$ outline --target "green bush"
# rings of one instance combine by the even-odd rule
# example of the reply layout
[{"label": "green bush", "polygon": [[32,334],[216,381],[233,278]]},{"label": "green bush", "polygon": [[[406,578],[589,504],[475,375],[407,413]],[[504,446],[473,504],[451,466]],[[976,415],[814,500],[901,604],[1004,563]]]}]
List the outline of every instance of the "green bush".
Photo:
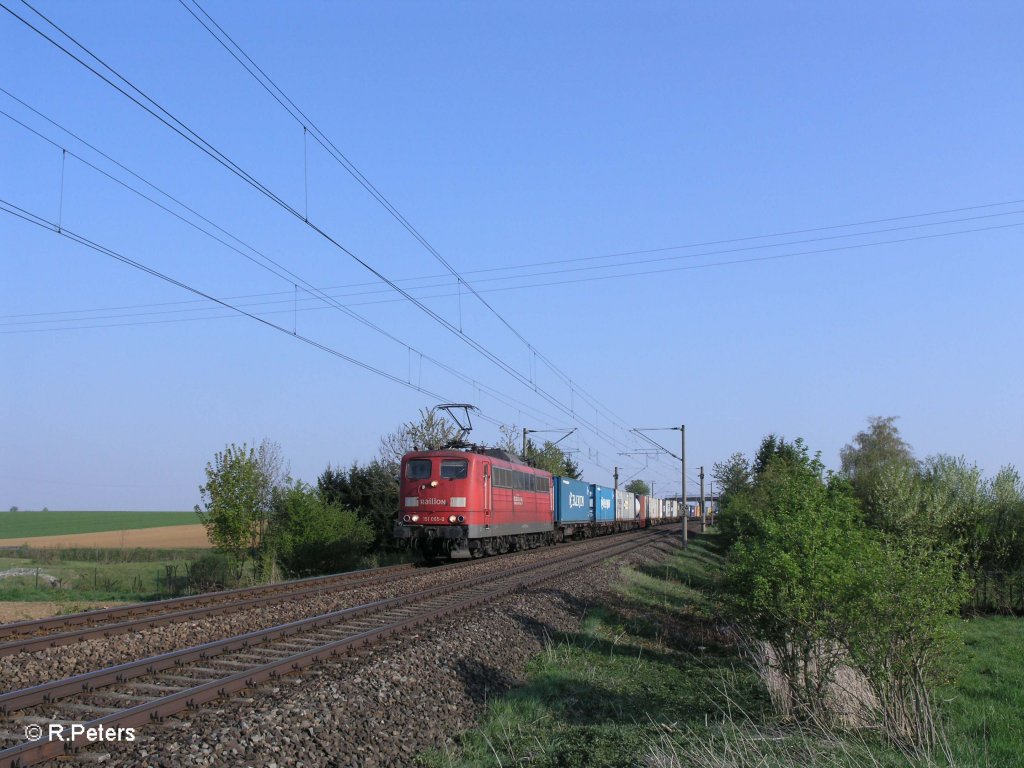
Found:
[{"label": "green bush", "polygon": [[[841,717],[876,724],[888,738],[914,748],[936,746],[938,736],[931,691],[951,676],[961,643],[957,612],[968,593],[968,581],[963,575],[961,549],[935,537],[937,519],[958,519],[951,504],[918,504],[919,488],[913,487],[891,497],[886,519],[908,522],[899,536],[867,527],[848,480],[826,473],[817,455],[812,458],[800,439],[761,462],[749,489],[736,497],[731,505],[736,538],[730,550],[725,584],[732,614],[759,653],[766,680],[780,680],[783,691],[772,694],[783,714],[820,721]],[[937,513],[921,517],[899,508],[897,501]],[[837,683],[840,670],[851,684],[844,692]],[[945,500],[956,493],[931,495]]]},{"label": "green bush", "polygon": [[296,482],[276,491],[269,540],[278,562],[286,574],[299,577],[344,571],[356,567],[374,538],[374,533],[369,524],[352,511],[326,501],[316,490],[301,482]]},{"label": "green bush", "polygon": [[228,556],[222,553],[212,552],[186,564],[185,586],[189,592],[198,593],[227,589],[237,585],[236,569]]},{"label": "green bush", "polygon": [[829,688],[844,654],[838,639],[847,636],[854,617],[849,609],[860,588],[859,557],[866,545],[866,532],[859,524],[858,507],[847,484],[835,478],[824,479],[821,461],[808,455],[807,448],[798,439],[794,456],[765,465],[750,491],[735,501],[738,537],[731,550],[725,583],[733,618],[754,640],[769,645],[772,666],[780,673],[787,687],[782,704],[786,714],[826,716]]}]

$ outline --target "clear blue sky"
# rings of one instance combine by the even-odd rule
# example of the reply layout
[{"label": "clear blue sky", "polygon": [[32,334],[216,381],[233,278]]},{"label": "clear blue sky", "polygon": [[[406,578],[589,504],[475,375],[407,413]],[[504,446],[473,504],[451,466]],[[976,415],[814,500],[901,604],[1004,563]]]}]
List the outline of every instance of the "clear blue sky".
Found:
[{"label": "clear blue sky", "polygon": [[[5,11],[0,10],[0,87],[0,109],[53,143],[0,114],[0,199],[118,253],[447,399],[480,405],[474,439],[493,442],[500,422],[535,428],[580,426],[567,441],[593,482],[611,483],[610,467],[656,482],[656,492],[678,493],[678,462],[624,455],[642,444],[623,428],[687,425],[689,474],[737,451],[751,453],[766,432],[804,437],[829,465],[870,415],[893,415],[917,454],[961,453],[988,472],[1022,461],[1024,329],[1020,314],[1024,202],[1024,7],[1019,3],[276,3],[203,0],[203,7],[498,313],[492,314],[457,281],[313,140],[293,120],[177,1],[76,3],[37,0],[36,8],[315,225],[538,386],[536,393],[375,278],[352,258],[219,165]],[[197,504],[204,465],[229,442],[277,440],[297,477],[312,482],[326,466],[372,459],[380,436],[438,401],[217,306],[54,233],[0,211],[1,508],[181,509]],[[38,111],[297,275],[282,279],[85,165],[82,159],[154,197],[160,195],[27,108]],[[359,312],[396,342],[294,287],[299,278]],[[56,39],[60,34],[18,0],[2,3]],[[892,221],[767,238],[758,236],[888,219]],[[558,366],[559,376],[534,357],[519,336]],[[211,228],[173,202],[158,198],[191,222]],[[420,359],[421,353],[452,367],[460,378]],[[654,434],[676,451],[678,433]]]}]

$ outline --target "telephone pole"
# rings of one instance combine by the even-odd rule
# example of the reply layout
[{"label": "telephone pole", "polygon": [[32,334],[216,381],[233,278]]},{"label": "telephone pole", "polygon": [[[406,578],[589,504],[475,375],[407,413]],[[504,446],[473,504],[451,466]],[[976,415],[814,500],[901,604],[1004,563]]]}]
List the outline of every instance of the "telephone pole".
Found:
[{"label": "telephone pole", "polygon": [[702,533],[705,532],[706,522],[706,502],[704,490],[704,480],[705,478],[703,465],[701,466],[699,475],[700,483],[700,496],[701,500],[700,504],[701,516],[701,520],[700,529]]},{"label": "telephone pole", "polygon": [[685,549],[688,545],[688,511],[686,493],[686,477],[685,444],[685,425],[680,425],[679,429],[681,434],[681,477],[683,502],[682,539],[682,544]]},{"label": "telephone pole", "polygon": [[[678,427],[652,428],[643,429],[635,428],[631,431],[639,435],[662,452],[674,457],[681,462],[682,516],[682,542],[684,549],[688,544],[688,520],[686,502],[686,472],[685,449],[685,424]],[[680,431],[681,437],[681,454],[677,455],[643,433],[650,431]]]}]

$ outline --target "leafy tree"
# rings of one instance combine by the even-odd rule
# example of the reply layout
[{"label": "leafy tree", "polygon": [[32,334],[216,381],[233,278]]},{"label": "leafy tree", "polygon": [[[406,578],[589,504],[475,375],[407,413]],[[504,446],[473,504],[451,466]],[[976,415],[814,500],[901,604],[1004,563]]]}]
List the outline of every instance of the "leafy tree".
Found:
[{"label": "leafy tree", "polygon": [[1005,573],[1024,569],[1024,484],[1014,467],[1008,466],[1002,468],[993,480],[986,485],[987,509],[982,522],[984,534],[978,558],[986,569]]},{"label": "leafy tree", "polygon": [[624,490],[627,492],[643,495],[649,495],[650,491],[649,485],[644,481],[640,479],[635,479],[626,484]]},{"label": "leafy tree", "polygon": [[572,459],[571,455],[565,453],[560,470],[557,474],[561,476],[576,479],[580,479],[582,471],[578,463]]},{"label": "leafy tree", "polygon": [[801,452],[798,446],[800,439],[793,443],[787,443],[784,438],[771,433],[763,439],[754,458],[752,466],[752,472],[755,478],[760,476],[773,461],[785,461],[795,465],[801,463],[802,459]]},{"label": "leafy tree", "polygon": [[897,417],[873,417],[868,420],[868,429],[855,434],[852,444],[847,444],[840,452],[841,470],[850,481],[868,516],[876,514],[878,504],[884,500],[880,498],[880,485],[893,475],[906,479],[918,466],[910,447],[901,437],[895,423]]},{"label": "leafy tree", "polygon": [[551,441],[545,441],[539,449],[532,440],[527,439],[525,461],[530,466],[550,472],[555,475],[578,478],[580,473],[579,467],[570,457]]},{"label": "leafy tree", "polygon": [[327,503],[339,505],[352,510],[369,525],[373,533],[372,550],[390,548],[392,531],[395,514],[399,507],[399,482],[397,477],[383,461],[375,460],[364,466],[353,463],[348,470],[336,469],[329,466],[317,481],[318,490]]},{"label": "leafy tree", "polygon": [[326,500],[317,490],[302,482],[290,482],[286,486],[277,488],[274,494],[274,505],[270,535],[278,562],[289,575],[300,577],[348,570],[356,566],[374,538],[369,524],[352,511]]},{"label": "leafy tree", "polygon": [[394,431],[381,438],[380,445],[380,459],[397,477],[398,469],[402,456],[413,450],[437,450],[452,442],[458,434],[459,430],[434,409],[420,409],[420,420],[407,422]]},{"label": "leafy tree", "polygon": [[235,565],[240,579],[247,561],[261,552],[272,507],[275,483],[281,480],[281,462],[274,458],[281,454],[276,444],[264,440],[257,449],[231,444],[222,452],[218,452],[206,468],[206,483],[199,487],[203,506],[196,505],[195,510],[216,549],[230,557]]},{"label": "leafy tree", "polygon": [[720,504],[723,508],[727,506],[731,498],[749,490],[752,480],[752,472],[750,463],[742,453],[734,452],[726,462],[716,462],[713,466],[711,473],[719,490]]},{"label": "leafy tree", "polygon": [[18,507],[16,506],[12,506],[9,508],[9,512],[15,513],[13,512],[18,512]]}]

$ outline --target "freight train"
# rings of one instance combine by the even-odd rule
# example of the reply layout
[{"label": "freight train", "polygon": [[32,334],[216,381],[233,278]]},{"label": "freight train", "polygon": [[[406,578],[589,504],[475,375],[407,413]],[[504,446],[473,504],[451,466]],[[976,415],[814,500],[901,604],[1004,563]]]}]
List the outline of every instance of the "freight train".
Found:
[{"label": "freight train", "polygon": [[427,557],[473,558],[554,544],[568,539],[581,538],[681,520],[681,505],[675,500],[652,498],[556,475],[523,464],[518,457],[498,449],[448,450],[408,452],[401,461],[400,508],[392,532],[398,544],[420,549]]}]

